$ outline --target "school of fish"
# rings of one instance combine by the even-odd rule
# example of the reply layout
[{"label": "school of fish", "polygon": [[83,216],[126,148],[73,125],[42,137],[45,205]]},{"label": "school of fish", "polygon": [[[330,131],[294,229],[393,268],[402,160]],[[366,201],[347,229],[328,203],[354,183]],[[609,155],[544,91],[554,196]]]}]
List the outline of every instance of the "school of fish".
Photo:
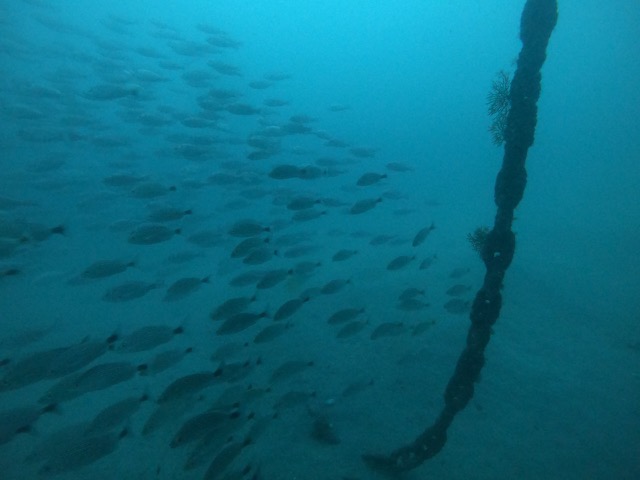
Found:
[{"label": "school of fish", "polygon": [[[307,443],[308,449],[341,449],[350,411],[367,395],[375,398],[385,381],[373,367],[382,350],[397,359],[426,342],[431,330],[459,320],[472,308],[473,270],[456,258],[441,258],[434,249],[445,241],[438,206],[419,205],[401,186],[419,160],[396,158],[380,146],[354,143],[340,133],[341,116],[353,113],[347,104],[332,103],[322,112],[301,112],[286,92],[296,74],[274,70],[257,74],[253,66],[242,63],[243,42],[220,26],[201,22],[186,30],[165,23],[107,16],[98,30],[60,20],[48,1],[23,2],[27,22],[57,41],[42,45],[5,23],[0,56],[17,67],[3,78],[0,112],[5,129],[3,153],[21,162],[3,169],[8,174],[0,193],[0,291],[13,292],[56,286],[51,295],[31,294],[30,303],[43,302],[44,307],[13,314],[16,328],[5,332],[0,343],[0,458],[13,460],[5,478],[114,478],[100,474],[122,461],[120,478],[289,479],[274,469],[269,451],[287,452],[291,442]],[[127,452],[134,452],[138,477],[124,475]],[[340,478],[368,478],[356,471]],[[75,304],[65,313],[65,301]]]}]

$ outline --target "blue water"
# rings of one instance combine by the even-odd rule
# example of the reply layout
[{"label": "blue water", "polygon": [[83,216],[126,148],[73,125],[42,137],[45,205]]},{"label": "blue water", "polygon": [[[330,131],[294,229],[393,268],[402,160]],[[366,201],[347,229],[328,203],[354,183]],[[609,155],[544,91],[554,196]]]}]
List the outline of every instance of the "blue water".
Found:
[{"label": "blue water", "polygon": [[[185,332],[152,349],[128,354],[111,349],[79,370],[110,362],[149,364],[160,351],[194,349],[177,364],[154,375],[142,375],[59,402],[56,413],[36,414],[17,432],[0,430],[0,469],[3,479],[45,478],[59,468],[56,478],[196,479],[205,478],[306,479],[315,480],[384,478],[361,462],[363,452],[387,453],[413,440],[440,412],[443,392],[465,340],[469,315],[452,311],[447,290],[458,283],[469,288],[458,297],[464,307],[482,283],[484,267],[466,236],[494,219],[493,188],[503,151],[491,142],[486,97],[497,71],[513,72],[520,47],[518,31],[523,2],[336,1],[116,2],[18,0],[0,2],[0,241],[0,377],[6,382],[18,362],[42,351],[125,335],[147,325],[183,326]],[[515,259],[504,281],[504,303],[473,400],[453,423],[445,449],[405,478],[482,479],[640,479],[640,303],[637,291],[640,262],[639,154],[640,48],[636,40],[640,9],[629,1],[600,2],[562,1],[543,70],[536,137],[527,159],[528,183],[514,226],[517,240]],[[264,389],[262,395],[240,404],[243,419],[226,444],[245,440],[259,419],[265,426],[217,476],[204,473],[223,445],[195,470],[183,469],[195,443],[173,449],[169,444],[181,425],[235,387]],[[145,394],[151,397],[113,431],[113,451],[80,453],[50,446],[65,428],[77,444],[86,422],[115,401]],[[239,381],[226,377],[171,409],[168,421],[151,433],[142,432],[166,386],[177,379],[230,364],[248,364],[253,369]],[[242,332],[221,336],[208,313],[229,298],[257,296],[247,310],[267,314]],[[245,219],[264,225],[266,262],[252,266],[229,254],[242,239],[228,233],[235,223]],[[37,401],[62,378],[47,378],[0,390],[0,416],[19,407],[43,408]],[[165,222],[171,238],[144,246],[127,241],[132,231],[149,223],[148,213],[163,206],[193,213]],[[263,344],[252,341],[282,304],[297,297],[305,299],[282,335]],[[289,269],[284,281],[269,289],[231,284],[239,274]],[[106,278],[77,281],[87,267],[102,259],[135,264]],[[137,280],[154,287],[129,301],[105,301],[106,291]],[[326,319],[342,308],[364,309],[354,320],[355,333],[341,335]],[[210,277],[175,302],[162,300],[174,281]],[[301,222],[287,205],[298,196],[312,197],[317,217]],[[269,172],[284,164],[319,172],[316,178],[274,179]],[[314,363],[274,381],[271,374],[286,361]],[[314,422],[328,421],[338,444],[314,437]],[[339,293],[321,294],[318,288],[335,279],[349,280]],[[397,297],[407,288],[420,289],[415,310]],[[362,199],[381,200],[363,214],[350,213],[351,206]],[[421,245],[411,246],[415,233],[433,223],[436,227]],[[385,175],[371,186],[356,185],[365,172]],[[404,268],[389,271],[388,263],[403,254],[412,258]],[[146,183],[161,187],[158,197],[135,194]],[[302,394],[301,402],[281,407],[282,395]],[[342,248],[358,252],[345,261],[331,260]],[[294,270],[300,262],[319,263],[310,274]],[[239,345],[231,354],[210,357],[229,343]],[[114,175],[127,175],[131,184],[109,185]],[[394,325],[383,336],[371,335],[386,322]]]}]

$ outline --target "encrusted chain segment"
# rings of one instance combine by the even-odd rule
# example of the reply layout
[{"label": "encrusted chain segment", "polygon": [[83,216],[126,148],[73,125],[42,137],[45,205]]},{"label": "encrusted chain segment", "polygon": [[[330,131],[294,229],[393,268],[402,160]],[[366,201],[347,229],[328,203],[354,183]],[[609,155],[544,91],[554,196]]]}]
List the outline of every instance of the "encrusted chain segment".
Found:
[{"label": "encrusted chain segment", "polygon": [[396,450],[389,455],[363,454],[363,460],[372,469],[389,473],[397,473],[414,469],[436,454],[444,447],[447,437],[447,430],[457,412],[465,408],[474,393],[474,384],[478,379],[485,360],[484,352],[490,338],[492,326],[499,317],[502,301],[501,290],[505,273],[511,262],[515,251],[515,236],[511,229],[514,216],[514,210],[522,199],[527,178],[525,164],[528,148],[533,144],[537,115],[537,102],[540,94],[541,68],[545,60],[548,41],[557,21],[557,0],[527,0],[521,19],[520,37],[523,43],[510,90],[510,107],[507,115],[504,133],[505,148],[502,167],[497,176],[495,188],[495,199],[497,210],[493,229],[489,231],[483,244],[481,255],[486,267],[486,273],[482,287],[477,293],[470,313],[471,323],[467,337],[466,345],[459,358],[454,372],[446,388],[444,396],[445,405],[437,421],[423,432],[413,443]]}]

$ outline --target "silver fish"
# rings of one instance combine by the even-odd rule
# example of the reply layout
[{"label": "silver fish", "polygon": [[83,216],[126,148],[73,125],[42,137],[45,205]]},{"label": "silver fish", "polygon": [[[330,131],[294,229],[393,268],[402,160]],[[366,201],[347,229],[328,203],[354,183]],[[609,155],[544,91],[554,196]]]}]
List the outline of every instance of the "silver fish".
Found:
[{"label": "silver fish", "polygon": [[304,256],[319,250],[318,246],[312,245],[298,245],[288,249],[284,251],[283,256],[285,258],[296,258]]},{"label": "silver fish", "polygon": [[291,316],[301,308],[303,304],[310,300],[308,296],[303,298],[296,298],[288,301],[281,305],[276,311],[273,317],[275,321],[283,320]]},{"label": "silver fish", "polygon": [[161,184],[153,182],[146,182],[138,185],[131,190],[131,196],[142,199],[147,199],[154,198],[166,195],[177,190],[175,186],[168,186]]},{"label": "silver fish", "polygon": [[233,103],[226,106],[225,109],[228,112],[234,115],[254,115],[260,113],[261,110],[250,105],[242,103]]},{"label": "silver fish", "polygon": [[426,292],[424,289],[420,289],[413,287],[411,287],[406,289],[397,297],[401,301],[412,299],[419,296],[424,296]]},{"label": "silver fish", "polygon": [[293,408],[302,405],[306,405],[309,400],[316,397],[316,392],[300,391],[289,391],[282,395],[275,401],[274,406],[276,410],[279,410],[289,408]]},{"label": "silver fish", "polygon": [[348,105],[333,103],[335,104],[331,104],[328,108],[329,111],[334,112],[342,112],[348,110],[350,110],[351,107]]},{"label": "silver fish", "polygon": [[420,245],[425,241],[428,236],[435,228],[435,227],[434,223],[431,223],[431,225],[420,230],[415,236],[411,245],[415,247]]},{"label": "silver fish", "polygon": [[405,172],[412,171],[414,170],[412,166],[408,165],[398,162],[391,162],[386,165],[386,167],[390,170],[398,172]]},{"label": "silver fish", "polygon": [[16,239],[12,238],[0,237],[0,258],[7,258],[11,257],[14,253],[18,252],[22,246],[26,244],[28,240],[24,237],[23,239]]},{"label": "silver fish", "polygon": [[237,297],[231,298],[225,301],[212,310],[209,316],[213,320],[221,320],[242,312],[253,302],[257,299],[255,295],[251,297]]},{"label": "silver fish", "polygon": [[298,222],[309,221],[320,217],[327,214],[327,211],[323,210],[309,209],[305,209],[307,210],[302,210],[296,211],[294,215],[292,216],[292,220]]},{"label": "silver fish", "polygon": [[204,277],[187,277],[179,279],[170,285],[163,298],[164,301],[177,301],[196,291],[205,283],[209,283],[210,276],[206,276]]},{"label": "silver fish", "polygon": [[172,264],[181,264],[189,262],[204,255],[200,252],[188,251],[182,251],[184,252],[179,252],[171,254],[165,259],[166,262]]},{"label": "silver fish", "polygon": [[183,143],[174,147],[174,152],[179,155],[188,160],[203,160],[209,158],[211,154],[211,149],[205,146],[197,145],[187,143]]},{"label": "silver fish", "polygon": [[228,233],[233,236],[238,237],[251,237],[259,235],[265,232],[269,232],[270,228],[263,225],[256,221],[252,220],[242,220],[237,222],[230,228]]},{"label": "silver fish", "polygon": [[36,206],[38,204],[32,201],[24,200],[20,200],[14,199],[0,195],[0,210],[11,210],[22,207]]},{"label": "silver fish", "polygon": [[248,265],[259,265],[267,262],[277,255],[277,251],[265,246],[251,250],[243,259],[242,262]]},{"label": "silver fish", "polygon": [[115,348],[116,351],[124,353],[132,353],[150,350],[160,345],[167,343],[176,335],[184,332],[184,327],[173,327],[165,325],[158,325],[154,326],[145,326],[125,336],[120,340]]},{"label": "silver fish", "polygon": [[254,325],[262,318],[267,316],[266,312],[259,313],[243,312],[227,318],[216,331],[216,334],[221,335],[226,335],[240,332]]},{"label": "silver fish", "polygon": [[470,268],[466,267],[458,267],[451,271],[449,278],[455,279],[460,278],[468,274],[471,270]]},{"label": "silver fish", "polygon": [[56,234],[61,235],[65,235],[66,229],[64,225],[59,225],[52,227],[38,223],[34,223],[22,220],[9,218],[4,218],[0,217],[0,238],[9,245],[13,243],[20,245],[27,244],[30,242],[41,242]]},{"label": "silver fish", "polygon": [[[281,130],[284,135],[308,134],[312,132],[312,128],[310,126],[295,122],[291,121],[280,126]],[[298,148],[297,151],[299,154],[306,153],[310,153]]]},{"label": "silver fish", "polygon": [[9,367],[0,380],[0,392],[14,390],[50,377],[50,372],[49,367],[50,363],[65,351],[67,347],[62,347],[36,353],[14,364],[9,363]]},{"label": "silver fish", "polygon": [[128,421],[131,416],[137,412],[143,403],[149,399],[147,394],[137,397],[129,397],[115,403],[101,410],[93,419],[86,430],[86,434],[91,435],[102,433],[121,427]]},{"label": "silver fish", "polygon": [[223,362],[235,357],[248,347],[248,344],[244,342],[228,342],[230,343],[225,343],[219,346],[210,357],[212,361],[216,361]]},{"label": "silver fish", "polygon": [[[0,278],[7,277],[15,276],[20,274],[23,272],[17,267],[8,267],[10,268],[6,268],[0,269]],[[2,257],[1,253],[0,257]],[[27,342],[30,343],[32,342]]]},{"label": "silver fish", "polygon": [[219,381],[223,371],[204,371],[187,375],[179,378],[168,385],[158,398],[157,403],[161,404],[174,401],[183,398],[191,396]]},{"label": "silver fish", "polygon": [[366,320],[355,320],[346,324],[336,333],[336,337],[341,339],[350,337],[356,335],[366,327],[368,323]]},{"label": "silver fish", "polygon": [[181,229],[173,229],[161,224],[149,224],[147,225],[143,225],[137,228],[130,233],[128,239],[128,243],[139,245],[149,245],[164,242],[170,240],[173,236],[181,233]]},{"label": "silver fish", "polygon": [[313,361],[290,360],[283,363],[273,371],[269,378],[269,383],[275,383],[289,378],[295,375],[300,373],[310,367],[314,365]]},{"label": "silver fish", "polygon": [[386,322],[377,326],[372,332],[370,336],[371,340],[375,340],[382,337],[395,336],[402,334],[406,330],[405,325],[401,322]]},{"label": "silver fish", "polygon": [[421,310],[430,306],[430,304],[416,298],[410,298],[408,299],[404,299],[398,303],[397,307],[401,310],[408,311],[416,311]]},{"label": "silver fish", "polygon": [[227,423],[241,423],[237,421],[241,418],[240,410],[234,410],[230,411],[222,410],[210,410],[203,413],[192,416],[184,423],[172,438],[170,445],[173,448],[179,447],[195,441],[203,437],[213,430],[224,428],[227,430],[234,430]]},{"label": "silver fish", "polygon": [[102,101],[114,100],[129,97],[135,98],[139,95],[141,88],[137,85],[131,84],[127,85],[109,84],[99,84],[85,91],[82,96],[88,99]]},{"label": "silver fish", "polygon": [[123,272],[129,268],[135,266],[135,261],[109,260],[105,260],[99,261],[93,263],[84,269],[80,275],[80,278],[85,279],[97,279],[112,276]]},{"label": "silver fish", "polygon": [[359,186],[368,186],[373,185],[377,183],[388,176],[387,174],[381,174],[373,172],[369,172],[364,174],[360,176],[356,184]]},{"label": "silver fish", "polygon": [[[223,75],[234,76],[242,76],[240,69],[236,66],[222,61],[215,60],[210,60],[207,64],[219,73]],[[216,37],[209,37],[208,41],[211,40],[211,42],[214,46],[218,47],[221,45],[216,45],[217,41]],[[234,48],[237,48],[238,44],[234,43]]]},{"label": "silver fish", "polygon": [[239,441],[233,442],[224,447],[214,458],[207,469],[202,480],[214,480],[222,477],[226,469],[235,459],[241,452],[245,446],[249,443],[249,438],[244,441]]},{"label": "silver fish", "polygon": [[230,37],[224,32],[220,31],[218,28],[207,25],[199,24],[198,28],[204,32],[212,35],[211,37],[207,37],[207,43],[215,47],[224,48],[240,48],[243,43]]},{"label": "silver fish", "polygon": [[142,297],[152,290],[159,287],[159,284],[140,281],[130,281],[111,288],[106,291],[103,296],[102,299],[108,302],[115,303],[125,302],[140,298]]},{"label": "silver fish", "polygon": [[336,293],[343,289],[346,285],[351,283],[351,279],[335,279],[328,282],[320,289],[321,293],[327,295]]},{"label": "silver fish", "polygon": [[417,324],[412,326],[411,328],[412,336],[416,336],[422,334],[431,328],[437,322],[434,320],[428,320],[426,321],[420,322]]},{"label": "silver fish", "polygon": [[259,248],[270,242],[270,238],[265,238],[258,236],[250,237],[243,240],[236,245],[232,251],[230,256],[233,258],[239,258],[244,257],[250,253],[251,251]]},{"label": "silver fish", "polygon": [[453,298],[445,303],[444,307],[449,313],[454,314],[465,314],[469,312],[471,308],[471,302],[467,301],[457,298]]},{"label": "silver fish", "polygon": [[327,321],[330,325],[335,325],[349,322],[365,311],[365,308],[347,308],[337,311],[331,315]]},{"label": "silver fish", "polygon": [[327,413],[318,411],[311,408],[308,404],[307,411],[310,415],[312,419],[312,426],[310,434],[311,438],[322,444],[329,445],[336,445],[341,442],[336,432],[334,425],[329,419]]},{"label": "silver fish", "polygon": [[253,81],[249,83],[249,87],[255,89],[259,90],[263,90],[268,88],[273,85],[271,82],[264,80],[256,80],[258,81]]},{"label": "silver fish", "polygon": [[141,182],[148,177],[143,176],[139,176],[130,174],[115,174],[105,177],[102,181],[105,185],[115,187],[128,186],[132,186]]},{"label": "silver fish", "polygon": [[370,240],[369,244],[373,246],[377,246],[385,244],[397,237],[394,235],[389,235],[381,234],[383,235],[378,235]]},{"label": "silver fish", "polygon": [[366,212],[374,208],[378,203],[382,201],[382,198],[372,198],[368,199],[364,199],[358,201],[352,205],[349,211],[352,214],[361,214]]},{"label": "silver fish", "polygon": [[168,424],[174,423],[183,416],[186,411],[193,407],[194,399],[188,395],[187,396],[175,399],[175,400],[164,402],[156,406],[155,408],[144,424],[141,431],[142,435],[148,435],[158,430]]},{"label": "silver fish", "polygon": [[257,344],[263,343],[271,341],[285,333],[291,326],[290,324],[286,323],[276,323],[267,326],[260,331],[254,338],[253,342]]},{"label": "silver fish", "polygon": [[89,392],[101,390],[130,379],[137,373],[137,366],[127,362],[111,362],[97,365],[83,372],[75,373],[64,378],[48,390],[38,401],[39,403],[48,404],[74,399]]},{"label": "silver fish", "polygon": [[190,353],[194,350],[191,347],[187,348],[176,348],[158,353],[152,360],[147,363],[147,368],[139,371],[139,375],[155,375],[166,370],[171,367],[179,363],[183,359],[186,354]]},{"label": "silver fish", "polygon": [[149,221],[154,222],[165,222],[176,221],[182,219],[185,215],[190,215],[194,212],[190,209],[183,209],[172,207],[164,206],[166,207],[154,207],[147,217]]},{"label": "silver fish", "polygon": [[42,414],[55,411],[57,405],[51,404],[43,408],[35,406],[20,407],[0,412],[0,445],[8,443],[18,434],[23,433],[30,432],[33,425]]},{"label": "silver fish", "polygon": [[350,258],[358,252],[357,250],[341,249],[332,256],[332,260],[335,262],[342,261],[346,260]]},{"label": "silver fish", "polygon": [[292,270],[280,269],[276,270],[272,270],[265,273],[256,285],[256,289],[267,289],[271,288],[285,280],[285,279],[294,272]]},{"label": "silver fish", "polygon": [[349,146],[349,143],[339,139],[328,139],[324,144],[325,146],[335,148],[345,148]]},{"label": "silver fish", "polygon": [[[0,346],[4,348],[16,349],[20,350],[29,345],[38,342],[43,339],[50,333],[55,330],[56,326],[55,323],[45,327],[27,327],[19,331],[12,334],[7,334],[0,342]],[[0,271],[0,277],[4,275],[15,275],[18,273],[8,273]]]},{"label": "silver fish", "polygon": [[187,82],[190,86],[195,87],[205,87],[212,82],[211,81],[214,76],[212,72],[204,70],[194,70],[183,73],[180,77]]},{"label": "silver fish", "polygon": [[296,178],[299,178],[301,174],[299,167],[293,165],[286,164],[282,165],[279,165],[275,167],[270,171],[269,176],[271,178],[280,180]]},{"label": "silver fish", "polygon": [[108,351],[109,342],[85,340],[77,344],[69,346],[56,348],[36,353],[11,365],[0,380],[0,392],[20,388],[45,379],[58,378],[79,370]]},{"label": "silver fish", "polygon": [[221,365],[219,366],[218,370],[222,372],[221,379],[228,383],[233,383],[243,379],[250,375],[254,370],[255,367],[262,364],[260,357],[254,362],[250,360],[227,363],[226,361],[222,361]]},{"label": "silver fish", "polygon": [[447,289],[446,294],[450,296],[459,296],[463,295],[470,290],[471,290],[471,287],[467,285],[460,284],[456,284]]},{"label": "silver fish", "polygon": [[374,157],[376,153],[376,149],[375,148],[367,147],[354,147],[350,149],[351,154],[357,157],[364,158],[370,158]]},{"label": "silver fish", "polygon": [[242,273],[234,277],[229,281],[229,285],[237,287],[241,287],[245,286],[254,285],[258,283],[266,274],[262,271],[253,270]]},{"label": "silver fish", "polygon": [[420,263],[419,268],[420,270],[424,270],[430,267],[437,258],[438,257],[434,254],[429,257],[425,259]]},{"label": "silver fish", "polygon": [[210,431],[198,441],[189,455],[183,467],[184,471],[189,471],[199,467],[210,461],[225,445],[229,443],[229,438],[235,429],[235,423],[228,423],[221,428]]},{"label": "silver fish", "polygon": [[366,390],[375,384],[373,379],[372,379],[367,381],[356,381],[349,384],[342,392],[341,396],[345,398],[353,396],[358,394]]},{"label": "silver fish", "polygon": [[85,432],[90,422],[81,422],[69,425],[46,435],[36,443],[32,450],[25,458],[25,463],[30,464],[43,463],[51,459],[65,454],[68,445],[73,444],[77,444],[79,440],[85,437]]},{"label": "silver fish", "polygon": [[303,261],[298,263],[294,266],[293,270],[296,275],[309,275],[313,273],[316,269],[322,265],[321,262]]},{"label": "silver fish", "polygon": [[231,410],[237,408],[239,404],[245,406],[259,399],[271,392],[271,388],[262,388],[251,386],[240,385],[236,384],[229,387],[222,392],[214,402],[211,409],[220,409]]},{"label": "silver fish", "polygon": [[407,255],[403,255],[395,258],[389,262],[387,266],[387,270],[393,271],[401,269],[405,267],[412,261],[416,258],[415,255],[411,256]]},{"label": "silver fish", "polygon": [[304,210],[309,209],[313,207],[322,201],[314,197],[304,196],[298,196],[291,199],[287,204],[287,209],[295,211]]},{"label": "silver fish", "polygon": [[109,432],[101,434],[75,438],[73,442],[65,444],[61,455],[51,456],[38,472],[41,475],[55,475],[76,470],[80,468],[91,464],[115,451],[118,446],[120,441],[126,434],[126,430],[121,432]]},{"label": "silver fish", "polygon": [[86,339],[79,343],[66,348],[61,354],[56,356],[49,365],[50,378],[55,378],[75,372],[88,365],[96,359],[103,355],[112,346],[113,340],[113,335],[106,340],[92,340]]},{"label": "silver fish", "polygon": [[275,98],[268,98],[263,101],[264,106],[275,107],[281,107],[289,104],[289,101],[284,100]]},{"label": "silver fish", "polygon": [[193,234],[188,237],[186,240],[200,247],[207,248],[214,247],[219,245],[223,242],[224,236],[220,232],[212,230],[203,230],[205,231],[200,231]]},{"label": "silver fish", "polygon": [[307,165],[300,168],[299,171],[299,178],[309,180],[320,178],[324,175],[324,171],[320,168],[316,166],[312,165]]},{"label": "silver fish", "polygon": [[185,126],[189,128],[209,128],[215,125],[211,120],[198,116],[190,116],[192,117],[187,117],[181,120],[180,123]]}]

